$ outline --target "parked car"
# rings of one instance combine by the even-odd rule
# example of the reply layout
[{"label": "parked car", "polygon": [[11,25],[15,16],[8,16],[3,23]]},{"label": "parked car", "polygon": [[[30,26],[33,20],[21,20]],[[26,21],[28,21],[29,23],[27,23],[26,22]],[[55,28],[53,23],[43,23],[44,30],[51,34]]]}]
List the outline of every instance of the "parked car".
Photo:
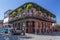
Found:
[{"label": "parked car", "polygon": [[2,29],[1,32],[4,33],[8,33],[8,29]]},{"label": "parked car", "polygon": [[24,30],[23,30],[19,28],[15,28],[17,29],[12,29],[10,30],[11,34],[16,35],[25,35],[25,34]]}]

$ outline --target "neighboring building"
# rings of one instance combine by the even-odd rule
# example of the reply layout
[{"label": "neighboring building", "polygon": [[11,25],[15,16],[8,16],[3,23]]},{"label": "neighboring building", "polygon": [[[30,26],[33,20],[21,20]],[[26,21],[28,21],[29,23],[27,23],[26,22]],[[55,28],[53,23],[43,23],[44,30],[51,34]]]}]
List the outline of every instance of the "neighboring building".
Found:
[{"label": "neighboring building", "polygon": [[56,16],[47,10],[40,6],[35,3],[29,2],[30,3],[25,3],[25,4],[19,7],[10,13],[9,22],[9,23],[13,24],[14,29],[15,28],[19,27],[20,28],[25,28],[25,32],[28,33],[44,33],[53,32],[53,30],[55,26],[56,20],[55,21]]},{"label": "neighboring building", "polygon": [[3,27],[3,20],[0,20],[0,29],[4,28]]},{"label": "neighboring building", "polygon": [[3,25],[4,28],[8,28],[9,24],[8,21],[9,23],[9,15],[12,11],[13,10],[9,10],[4,13]]},{"label": "neighboring building", "polygon": [[60,22],[57,22],[56,25],[60,25]]},{"label": "neighboring building", "polygon": [[56,25],[56,27],[54,28],[56,32],[60,32],[60,22],[57,22]]}]

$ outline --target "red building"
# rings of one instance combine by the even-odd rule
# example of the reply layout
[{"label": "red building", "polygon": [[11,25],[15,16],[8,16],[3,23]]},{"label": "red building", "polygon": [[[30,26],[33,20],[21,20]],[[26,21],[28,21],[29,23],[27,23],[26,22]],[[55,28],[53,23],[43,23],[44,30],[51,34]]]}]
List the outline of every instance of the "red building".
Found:
[{"label": "red building", "polygon": [[30,33],[46,33],[53,32],[55,26],[56,20],[55,21],[56,16],[47,10],[40,6],[35,3],[29,2],[30,3],[26,3],[16,9],[10,13],[10,16],[9,23],[13,24],[14,29],[15,28],[19,27],[20,28],[25,28],[25,32]]}]

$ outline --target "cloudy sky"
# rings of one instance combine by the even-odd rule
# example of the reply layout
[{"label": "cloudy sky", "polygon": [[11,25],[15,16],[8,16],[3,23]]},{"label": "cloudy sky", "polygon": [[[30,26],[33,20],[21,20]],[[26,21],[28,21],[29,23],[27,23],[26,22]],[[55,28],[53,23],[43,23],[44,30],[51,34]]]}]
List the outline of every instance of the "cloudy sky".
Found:
[{"label": "cloudy sky", "polygon": [[60,22],[60,0],[0,0],[0,19],[1,21],[4,17],[4,12],[8,10],[8,9],[12,9],[13,10],[17,8],[23,4],[27,2],[34,2],[38,4],[51,12],[56,15],[56,18],[57,22]]}]

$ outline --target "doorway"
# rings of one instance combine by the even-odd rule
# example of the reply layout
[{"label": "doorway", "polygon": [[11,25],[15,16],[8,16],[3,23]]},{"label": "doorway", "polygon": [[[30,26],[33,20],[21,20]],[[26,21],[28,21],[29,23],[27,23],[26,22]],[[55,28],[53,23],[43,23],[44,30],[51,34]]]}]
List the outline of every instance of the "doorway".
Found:
[{"label": "doorway", "polygon": [[35,26],[34,21],[27,21],[26,24],[26,32],[29,33],[35,33],[35,29],[34,28]]}]

